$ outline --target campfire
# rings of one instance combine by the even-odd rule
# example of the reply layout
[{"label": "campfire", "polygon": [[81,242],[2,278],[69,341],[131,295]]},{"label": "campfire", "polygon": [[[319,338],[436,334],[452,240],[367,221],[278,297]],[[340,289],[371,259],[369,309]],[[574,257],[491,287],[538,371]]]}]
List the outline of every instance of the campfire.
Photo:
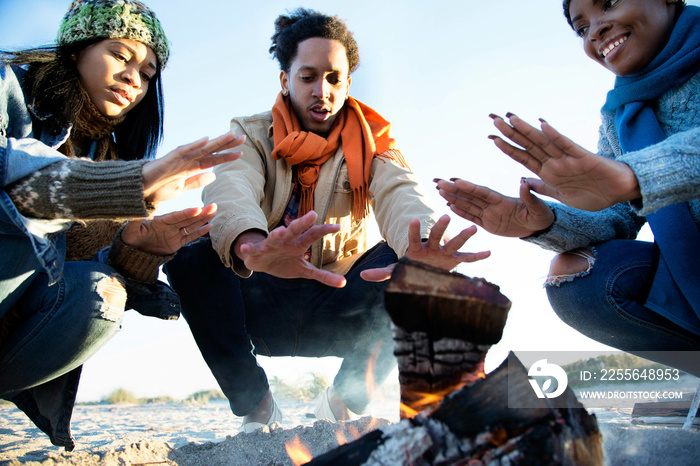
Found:
[{"label": "campfire", "polygon": [[[409,465],[486,465],[539,464],[602,465],[602,441],[595,416],[588,414],[568,387],[555,405],[547,398],[534,401],[527,371],[513,354],[497,369],[486,375],[484,371],[485,356],[491,346],[500,340],[511,303],[496,286],[483,280],[441,270],[402,258],[396,267],[385,292],[385,304],[393,322],[394,352],[398,360],[401,403],[399,423],[353,436],[337,435],[339,447],[309,461],[310,465],[404,464]],[[307,457],[293,456],[288,445],[288,451],[295,464],[303,464]]]},{"label": "campfire", "polygon": [[290,458],[296,466],[309,462],[312,458],[310,450],[300,440],[297,434],[290,442],[285,445],[286,451]]}]

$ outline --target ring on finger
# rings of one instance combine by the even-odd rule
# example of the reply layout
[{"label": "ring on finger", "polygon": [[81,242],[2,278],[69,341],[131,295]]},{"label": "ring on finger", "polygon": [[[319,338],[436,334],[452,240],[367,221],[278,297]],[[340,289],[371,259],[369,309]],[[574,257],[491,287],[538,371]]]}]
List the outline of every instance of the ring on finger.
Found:
[{"label": "ring on finger", "polygon": [[182,230],[184,231],[185,235],[188,235],[191,234],[187,231],[186,227],[183,227]]}]

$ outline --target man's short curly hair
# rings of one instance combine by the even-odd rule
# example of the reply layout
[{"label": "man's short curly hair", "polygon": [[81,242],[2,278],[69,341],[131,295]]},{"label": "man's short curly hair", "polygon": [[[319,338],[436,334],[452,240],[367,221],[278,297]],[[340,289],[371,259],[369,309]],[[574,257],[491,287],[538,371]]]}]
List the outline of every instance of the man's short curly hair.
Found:
[{"label": "man's short curly hair", "polygon": [[314,38],[324,38],[338,41],[345,47],[350,73],[354,72],[359,63],[359,50],[356,42],[344,21],[336,16],[329,16],[309,9],[299,8],[286,15],[279,15],[275,21],[275,32],[271,39],[272,43],[269,52],[279,61],[281,69],[286,72],[290,71],[291,65],[297,54],[298,44],[307,39]]},{"label": "man's short curly hair", "polygon": [[[573,25],[570,14],[570,6],[571,0],[563,0],[563,6],[564,14],[568,23],[572,28],[573,30]],[[681,5],[681,6],[685,4],[685,0],[681,0],[677,2]]]}]

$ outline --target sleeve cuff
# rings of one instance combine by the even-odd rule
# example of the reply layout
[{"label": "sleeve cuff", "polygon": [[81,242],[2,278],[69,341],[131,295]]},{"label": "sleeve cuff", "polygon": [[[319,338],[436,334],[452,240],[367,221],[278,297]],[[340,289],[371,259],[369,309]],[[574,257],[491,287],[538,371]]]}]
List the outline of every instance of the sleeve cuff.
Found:
[{"label": "sleeve cuff", "polygon": [[121,237],[122,227],[117,233],[110,248],[108,259],[108,263],[112,266],[126,278],[140,282],[149,284],[157,281],[159,273],[159,267],[174,257],[174,254],[163,256],[155,255],[144,252],[123,242]]}]

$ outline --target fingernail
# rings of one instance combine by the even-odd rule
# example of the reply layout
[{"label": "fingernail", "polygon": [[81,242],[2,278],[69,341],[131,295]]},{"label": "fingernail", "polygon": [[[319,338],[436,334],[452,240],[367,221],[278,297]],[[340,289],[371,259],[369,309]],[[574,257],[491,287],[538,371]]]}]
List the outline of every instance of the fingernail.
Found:
[{"label": "fingernail", "polygon": [[443,181],[443,180],[439,178],[435,178],[434,177],[433,182],[438,183],[439,181]]},{"label": "fingernail", "polygon": [[491,113],[490,115],[489,113],[489,117],[495,120],[497,118],[501,118],[501,117],[495,114]]},{"label": "fingernail", "polygon": [[487,137],[492,140],[495,140],[499,137],[494,135],[491,135],[487,136]]},{"label": "fingernail", "polygon": [[508,112],[507,112],[506,115],[507,118],[510,118],[516,115],[512,114],[514,113]]},{"label": "fingernail", "polygon": [[458,180],[460,178],[456,178],[452,177],[454,178],[450,178],[450,181],[454,182]]},{"label": "fingernail", "polygon": [[542,123],[548,124],[543,118],[539,118],[539,121]]}]

